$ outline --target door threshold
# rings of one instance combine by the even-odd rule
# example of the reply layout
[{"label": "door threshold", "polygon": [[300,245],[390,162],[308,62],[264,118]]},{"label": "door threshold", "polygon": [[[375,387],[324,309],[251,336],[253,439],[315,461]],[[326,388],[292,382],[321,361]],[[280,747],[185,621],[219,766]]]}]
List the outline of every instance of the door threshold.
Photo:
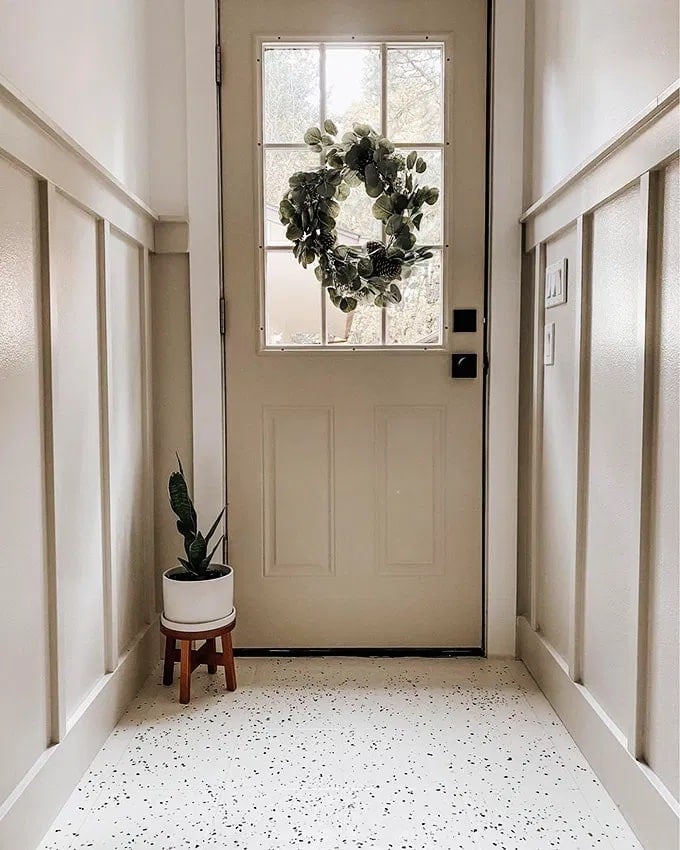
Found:
[{"label": "door threshold", "polygon": [[420,648],[398,647],[392,648],[356,647],[358,648],[335,647],[333,648],[234,648],[234,655],[241,657],[314,657],[337,656],[370,657],[412,657],[435,658],[468,657],[485,657],[482,648],[474,647],[456,647],[438,648],[434,647]]}]

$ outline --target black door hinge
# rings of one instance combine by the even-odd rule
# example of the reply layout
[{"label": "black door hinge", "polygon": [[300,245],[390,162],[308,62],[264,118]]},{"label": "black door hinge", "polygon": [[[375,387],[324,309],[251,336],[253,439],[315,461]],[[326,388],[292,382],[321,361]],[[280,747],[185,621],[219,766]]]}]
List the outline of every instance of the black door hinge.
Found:
[{"label": "black door hinge", "polygon": [[489,356],[487,352],[484,352],[483,357],[483,365],[484,375],[488,375],[490,367],[490,363]]},{"label": "black door hinge", "polygon": [[215,44],[215,77],[216,85],[220,86],[222,79],[222,63],[221,48],[220,44]]},{"label": "black door hinge", "polygon": [[224,336],[226,329],[226,305],[225,298],[221,297],[219,301],[219,310],[220,332]]}]

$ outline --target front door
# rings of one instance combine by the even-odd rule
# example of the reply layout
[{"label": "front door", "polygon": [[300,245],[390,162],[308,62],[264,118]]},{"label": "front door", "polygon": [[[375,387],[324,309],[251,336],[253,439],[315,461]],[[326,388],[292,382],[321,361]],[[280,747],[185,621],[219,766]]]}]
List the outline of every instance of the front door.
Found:
[{"label": "front door", "polygon": [[[482,460],[483,384],[480,367],[475,377],[452,379],[452,352],[473,353],[482,364],[484,289],[485,108],[486,5],[482,0],[431,0],[426,4],[388,0],[337,3],[223,0],[221,9],[224,226],[225,243],[228,527],[239,617],[238,642],[242,647],[341,648],[479,648],[482,644]],[[401,285],[402,302],[384,307],[362,304],[348,315],[332,305],[313,272],[298,265],[277,214],[291,174],[319,167],[319,155],[304,145],[305,131],[329,118],[343,132],[362,122],[389,138],[405,156],[414,150],[428,167],[420,181],[440,188],[440,197],[421,223],[420,244],[433,245],[431,258],[420,263]],[[337,221],[338,242],[360,245],[383,238],[381,222],[371,214],[372,200],[360,186],[343,202]],[[477,328],[454,333],[453,310],[477,311],[463,316]]]}]

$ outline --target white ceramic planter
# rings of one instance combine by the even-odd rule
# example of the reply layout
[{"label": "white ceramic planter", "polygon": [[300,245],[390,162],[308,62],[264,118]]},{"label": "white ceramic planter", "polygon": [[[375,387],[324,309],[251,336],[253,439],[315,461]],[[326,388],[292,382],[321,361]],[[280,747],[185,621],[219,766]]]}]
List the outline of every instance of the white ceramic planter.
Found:
[{"label": "white ceramic planter", "polygon": [[227,565],[213,564],[212,566],[226,572],[222,577],[199,581],[183,581],[172,579],[170,575],[184,572],[182,567],[174,567],[164,572],[162,585],[163,593],[163,614],[169,620],[181,623],[203,623],[224,618],[233,611],[233,569]]}]

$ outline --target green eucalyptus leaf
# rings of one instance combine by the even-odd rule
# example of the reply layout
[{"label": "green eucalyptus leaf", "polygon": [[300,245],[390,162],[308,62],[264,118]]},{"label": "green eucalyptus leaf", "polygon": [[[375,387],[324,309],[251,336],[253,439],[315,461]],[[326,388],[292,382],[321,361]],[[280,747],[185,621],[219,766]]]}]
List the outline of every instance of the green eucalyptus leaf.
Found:
[{"label": "green eucalyptus leaf", "polygon": [[286,232],[286,238],[290,241],[295,241],[300,239],[303,235],[303,231],[297,226],[293,223],[288,225]]},{"label": "green eucalyptus leaf", "polygon": [[393,214],[388,220],[386,226],[386,231],[388,235],[394,235],[400,232],[404,225],[404,220],[401,215]]},{"label": "green eucalyptus leaf", "polygon": [[392,202],[389,196],[385,195],[381,195],[374,203],[372,207],[372,212],[374,217],[379,220],[386,221],[392,213],[393,209]]},{"label": "green eucalyptus leaf", "polygon": [[322,135],[320,129],[317,127],[310,127],[305,133],[303,139],[306,144],[311,145],[320,143]]},{"label": "green eucalyptus leaf", "polygon": [[364,278],[368,278],[372,275],[373,271],[373,263],[369,257],[362,257],[358,262],[357,266],[357,270],[359,275]]}]

